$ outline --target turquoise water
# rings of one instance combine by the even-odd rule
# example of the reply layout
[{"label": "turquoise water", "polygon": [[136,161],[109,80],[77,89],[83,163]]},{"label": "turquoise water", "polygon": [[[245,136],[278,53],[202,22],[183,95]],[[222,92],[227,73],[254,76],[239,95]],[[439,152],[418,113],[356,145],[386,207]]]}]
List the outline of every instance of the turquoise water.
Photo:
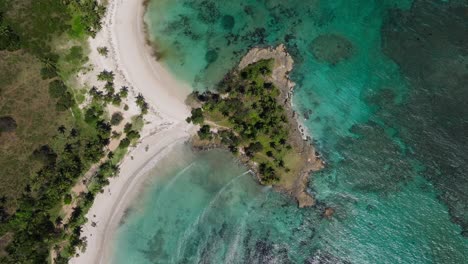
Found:
[{"label": "turquoise water", "polygon": [[[468,161],[468,92],[465,87],[468,79],[468,17],[466,1],[344,1],[281,1],[277,0],[253,1],[168,1],[154,0],[150,4],[147,20],[161,59],[174,74],[198,89],[211,89],[250,47],[285,44],[297,63],[291,77],[297,84],[293,101],[328,166],[312,177],[310,189],[320,201],[316,207],[299,210],[292,200],[266,187],[257,186],[245,168],[235,163],[229,154],[219,151],[193,154],[186,150],[151,173],[158,179],[144,191],[140,201],[130,211],[120,229],[116,245],[115,262],[124,263],[468,263],[468,186],[466,180]],[[334,207],[335,213],[331,219],[322,218],[324,207]]]}]

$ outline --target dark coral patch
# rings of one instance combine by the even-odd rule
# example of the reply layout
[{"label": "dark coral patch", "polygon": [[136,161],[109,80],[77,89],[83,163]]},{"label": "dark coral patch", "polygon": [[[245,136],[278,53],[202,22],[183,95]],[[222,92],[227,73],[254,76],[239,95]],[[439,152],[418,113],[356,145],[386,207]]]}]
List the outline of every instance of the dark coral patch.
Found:
[{"label": "dark coral patch", "polygon": [[209,50],[205,55],[205,60],[206,60],[208,64],[212,63],[216,61],[218,57],[218,52],[215,50]]},{"label": "dark coral patch", "polygon": [[220,12],[215,2],[209,1],[202,1],[200,4],[195,6],[195,9],[199,10],[198,11],[198,16],[199,20],[203,22],[203,23],[212,24],[216,22],[219,18],[220,16]]},{"label": "dark coral patch", "polygon": [[224,15],[221,20],[221,22],[223,29],[227,30],[231,30],[234,27],[235,23],[235,18],[233,16],[229,15]]},{"label": "dark coral patch", "polygon": [[452,220],[462,227],[461,235],[468,237],[468,206],[467,183],[468,159],[468,124],[467,120],[468,82],[468,36],[467,31],[468,5],[464,1],[445,3],[430,3],[426,0],[415,0],[410,10],[391,9],[382,29],[382,49],[387,56],[397,63],[410,88],[411,93],[403,107],[397,110],[394,118],[403,124],[405,128],[400,135],[409,146],[414,156],[426,166],[423,175],[439,191],[438,198],[446,204]]},{"label": "dark coral patch", "polygon": [[316,59],[320,61],[328,63],[334,65],[342,61],[346,60],[352,56],[354,52],[354,48],[352,43],[344,37],[336,34],[324,34],[326,35],[321,35],[314,39],[310,45],[310,49]]}]

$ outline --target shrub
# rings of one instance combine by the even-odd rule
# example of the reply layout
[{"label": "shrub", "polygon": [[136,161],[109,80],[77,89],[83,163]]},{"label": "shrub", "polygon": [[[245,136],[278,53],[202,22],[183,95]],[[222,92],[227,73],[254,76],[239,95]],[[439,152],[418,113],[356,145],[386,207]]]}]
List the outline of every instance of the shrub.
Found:
[{"label": "shrub", "polygon": [[5,117],[0,117],[0,133],[5,132],[10,132],[14,131],[17,127],[17,123],[16,123],[15,119],[9,116],[3,116]]},{"label": "shrub", "polygon": [[65,93],[67,90],[67,88],[65,84],[60,80],[55,80],[49,83],[49,92],[50,96],[54,98],[58,98],[65,94]]},{"label": "shrub", "polygon": [[0,33],[1,31],[0,38],[0,50],[7,50],[11,51],[19,49],[21,44],[20,38],[18,34],[8,25],[3,25],[0,16]]},{"label": "shrub", "polygon": [[127,148],[130,144],[131,143],[129,139],[127,138],[125,138],[121,140],[119,144],[119,148]]},{"label": "shrub", "polygon": [[51,66],[47,67],[45,67],[41,68],[41,76],[43,80],[49,79],[53,78],[57,76],[56,68]]},{"label": "shrub", "polygon": [[274,183],[278,182],[279,179],[275,171],[270,165],[265,163],[261,163],[259,167],[259,171],[261,175],[262,181],[264,181],[265,184],[274,184]]},{"label": "shrub", "polygon": [[210,140],[212,137],[210,130],[210,126],[208,125],[203,125],[197,133],[200,138],[200,139],[205,140]]},{"label": "shrub", "polygon": [[68,205],[71,204],[72,198],[73,197],[69,194],[66,194],[64,197],[64,203]]},{"label": "shrub", "polygon": [[111,125],[116,126],[120,124],[123,119],[123,117],[121,113],[120,112],[116,112],[112,114],[111,121],[110,120]]},{"label": "shrub", "polygon": [[100,114],[96,107],[92,107],[88,109],[87,109],[85,113],[85,122],[90,123],[96,122],[99,118]]},{"label": "shrub", "polygon": [[46,165],[53,164],[56,160],[58,156],[57,155],[51,147],[47,145],[44,145],[40,147],[33,151],[32,158],[33,159],[37,161],[39,161]]},{"label": "shrub", "polygon": [[66,55],[65,59],[70,62],[78,62],[82,61],[84,57],[83,52],[83,48],[80,46],[74,46],[68,51],[70,52]]},{"label": "shrub", "polygon": [[130,131],[126,134],[127,138],[131,140],[136,139],[138,139],[140,136],[139,132],[135,131],[136,130],[132,130]]},{"label": "shrub", "polygon": [[195,124],[202,124],[204,122],[204,118],[202,109],[200,108],[194,108],[196,109],[192,109],[191,114],[190,120],[186,120],[189,121],[190,121]]},{"label": "shrub", "polygon": [[129,133],[132,129],[132,127],[133,127],[131,123],[126,123],[124,127],[124,131],[125,133]]},{"label": "shrub", "polygon": [[108,49],[107,47],[98,47],[97,50],[99,54],[105,57],[109,56],[108,55],[109,50]]},{"label": "shrub", "polygon": [[67,92],[65,92],[56,103],[56,109],[59,111],[64,111],[68,109],[75,104],[72,96],[71,93]]},{"label": "shrub", "polygon": [[245,151],[248,156],[252,156],[256,153],[263,150],[263,147],[261,143],[260,142],[256,142],[254,143],[250,143],[248,147],[245,150]]}]

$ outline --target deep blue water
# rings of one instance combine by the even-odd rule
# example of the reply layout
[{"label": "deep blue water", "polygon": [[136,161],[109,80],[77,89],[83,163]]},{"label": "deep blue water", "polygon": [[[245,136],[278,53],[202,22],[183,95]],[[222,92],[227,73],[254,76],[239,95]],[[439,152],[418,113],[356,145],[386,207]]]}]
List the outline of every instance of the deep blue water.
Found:
[{"label": "deep blue water", "polygon": [[[253,0],[231,1],[168,1],[154,0],[150,4],[147,20],[161,60],[177,76],[197,89],[211,89],[239,60],[252,46],[265,46],[285,43],[296,64],[291,78],[297,83],[293,101],[316,146],[327,162],[325,170],[311,176],[310,190],[320,201],[315,208],[299,209],[291,199],[256,184],[245,168],[235,163],[230,155],[221,151],[192,154],[188,151],[180,151],[179,162],[163,171],[156,170],[152,173],[160,179],[145,191],[137,213],[131,213],[120,229],[116,257],[119,263],[468,263],[468,187],[466,174],[468,164],[468,4],[464,1],[379,1],[313,0],[305,1]],[[331,219],[322,218],[324,207],[334,207],[335,213]]]}]

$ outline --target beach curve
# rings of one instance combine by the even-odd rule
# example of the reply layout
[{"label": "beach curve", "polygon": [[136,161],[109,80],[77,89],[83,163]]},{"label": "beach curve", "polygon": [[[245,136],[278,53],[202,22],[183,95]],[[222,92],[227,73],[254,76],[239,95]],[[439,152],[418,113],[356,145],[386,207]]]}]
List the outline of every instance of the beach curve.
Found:
[{"label": "beach curve", "polygon": [[152,55],[152,51],[147,41],[144,18],[146,8],[144,0],[109,0],[102,30],[95,39],[89,39],[91,49],[104,43],[109,47],[112,53],[110,60],[106,60],[91,50],[90,61],[100,68],[110,68],[120,74],[134,95],[141,93],[148,102],[153,113],[144,127],[142,133],[142,137],[137,146],[128,153],[121,163],[119,176],[109,179],[110,183],[104,188],[104,192],[97,195],[93,204],[86,216],[89,221],[82,227],[82,237],[86,237],[86,250],[71,259],[69,263],[77,264],[102,263],[108,263],[110,256],[112,238],[126,209],[137,194],[139,187],[148,171],[152,169],[159,160],[170,152],[176,144],[181,144],[189,139],[190,135],[195,131],[193,127],[186,123],[185,119],[190,113],[184,101],[190,91],[190,87],[176,80]]}]

